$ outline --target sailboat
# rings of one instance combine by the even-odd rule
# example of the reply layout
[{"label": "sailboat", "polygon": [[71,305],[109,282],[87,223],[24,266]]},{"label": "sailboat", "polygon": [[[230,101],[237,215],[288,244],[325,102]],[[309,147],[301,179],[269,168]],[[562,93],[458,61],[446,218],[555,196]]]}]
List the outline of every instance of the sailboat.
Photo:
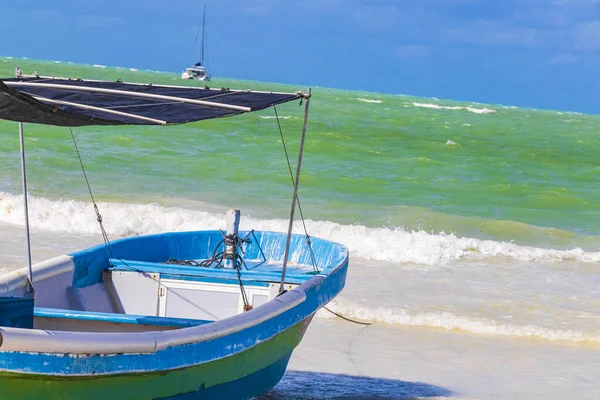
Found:
[{"label": "sailboat", "polygon": [[186,69],[182,74],[182,79],[194,79],[202,81],[210,81],[211,75],[206,71],[204,62],[205,48],[205,26],[206,6],[204,6],[204,10],[203,14],[201,30],[201,44],[200,61],[194,64],[194,66]]},{"label": "sailboat", "polygon": [[[0,118],[18,122],[21,152],[28,267],[0,275],[0,399],[145,399],[249,399],[269,390],[282,378],[294,348],[300,343],[315,313],[335,297],[344,287],[349,259],[345,245],[292,232],[296,208],[302,217],[298,191],[311,91],[287,93],[186,87],[20,75],[16,78],[0,79]],[[149,125],[164,126],[237,115],[260,110],[293,101],[304,102],[304,117],[295,175],[287,159],[293,192],[287,232],[240,230],[240,210],[227,210],[224,224],[207,231],[171,232],[112,240],[107,235],[78,151],[72,127],[89,126]],[[68,127],[90,196],[104,243],[31,265],[23,126],[30,123]]]}]

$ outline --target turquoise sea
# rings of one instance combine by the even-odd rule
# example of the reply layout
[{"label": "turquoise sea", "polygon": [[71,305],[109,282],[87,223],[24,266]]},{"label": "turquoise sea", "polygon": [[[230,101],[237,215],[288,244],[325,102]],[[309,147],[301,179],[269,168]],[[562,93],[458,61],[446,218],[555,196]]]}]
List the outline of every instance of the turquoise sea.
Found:
[{"label": "turquoise sea", "polygon": [[[449,345],[469,337],[482,343],[484,353],[470,352],[463,375],[447,372],[402,375],[393,360],[378,376],[397,379],[418,379],[446,387],[459,397],[508,398],[515,394],[546,393],[545,398],[594,398],[600,387],[590,378],[600,366],[600,140],[600,116],[568,112],[314,87],[299,195],[310,234],[342,242],[350,249],[352,258],[347,289],[330,307],[350,317],[369,321],[386,328],[383,341],[404,335],[406,344],[428,346],[410,341],[422,335],[444,335],[433,339]],[[168,127],[89,127],[73,129],[93,191],[111,238],[172,230],[224,228],[224,210],[233,207],[241,209],[243,228],[285,230],[291,203],[292,186],[273,109],[241,116]],[[25,125],[34,250],[36,261],[77,249],[80,244],[102,242],[68,128]],[[16,241],[23,223],[17,123],[0,121],[0,221],[4,269],[22,267],[25,257]],[[205,83],[181,80],[179,74],[4,57],[0,59],[0,76],[11,78],[17,65],[26,73],[36,71],[41,75],[195,86]],[[511,367],[501,362],[496,380],[477,375],[500,345],[514,349],[529,343],[532,353],[527,365],[536,365],[520,380],[511,377]],[[304,110],[297,102],[277,107],[286,143],[295,166]],[[287,91],[304,90],[298,86],[215,78],[210,87]],[[579,373],[548,384],[555,363],[578,365]],[[274,398],[293,398],[294,381],[286,381]],[[318,321],[321,331],[338,328],[338,322],[323,314]],[[384,353],[403,345],[391,343],[387,349],[371,348]],[[296,398],[328,398],[326,392]],[[504,382],[516,384],[514,393]],[[541,393],[537,381],[546,383]],[[346,394],[369,396],[359,391]]]}]

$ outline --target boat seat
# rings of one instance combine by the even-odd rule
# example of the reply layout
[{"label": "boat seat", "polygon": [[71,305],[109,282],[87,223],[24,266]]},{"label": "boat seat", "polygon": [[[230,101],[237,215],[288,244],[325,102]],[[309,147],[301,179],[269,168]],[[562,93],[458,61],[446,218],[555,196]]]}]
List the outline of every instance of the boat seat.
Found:
[{"label": "boat seat", "polygon": [[179,318],[136,315],[83,311],[35,307],[34,310],[34,317],[61,319],[67,319],[93,321],[121,324],[128,324],[145,325],[178,328],[185,328],[209,323],[214,321]]},{"label": "boat seat", "polygon": [[[110,271],[134,271],[144,273],[158,273],[166,277],[184,280],[198,278],[207,278],[212,280],[237,281],[237,270],[230,268],[212,268],[204,267],[162,263],[110,258]],[[279,282],[280,278],[280,271],[248,270],[242,269],[240,274],[243,282]],[[313,275],[309,273],[303,273],[299,274],[288,271],[286,274],[286,282],[292,284],[301,284],[311,278]]]}]

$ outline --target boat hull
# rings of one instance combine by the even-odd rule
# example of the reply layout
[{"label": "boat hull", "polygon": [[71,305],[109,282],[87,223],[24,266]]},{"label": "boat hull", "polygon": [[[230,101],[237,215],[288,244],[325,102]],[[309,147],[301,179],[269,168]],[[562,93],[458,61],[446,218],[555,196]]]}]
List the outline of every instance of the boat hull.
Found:
[{"label": "boat hull", "polygon": [[[149,373],[109,375],[58,376],[6,373],[0,373],[0,400],[67,399],[109,399],[113,400],[130,399],[203,399],[248,399],[267,391],[277,384],[284,373],[293,350],[301,340],[313,316],[311,316],[272,338],[249,349],[229,357],[182,369]],[[77,364],[77,358],[73,358],[73,364]]]},{"label": "boat hull", "polygon": [[[117,312],[105,313],[87,309],[91,302],[96,306],[105,300],[112,281],[105,281],[106,273],[120,272],[119,265],[124,262],[138,274],[149,274],[162,281],[184,276],[195,281],[230,280],[239,285],[234,275],[240,275],[247,288],[257,285],[271,285],[281,277],[279,271],[249,269],[238,273],[220,269],[202,269],[156,262],[172,258],[179,259],[206,258],[205,253],[212,252],[222,236],[219,231],[168,233],[113,241],[111,248],[119,259],[109,259],[104,245],[36,264],[33,269],[36,286],[35,318],[53,319],[56,327],[27,329],[15,327],[0,327],[0,399],[111,399],[247,399],[267,391],[281,379],[293,350],[300,342],[314,314],[338,294],[344,286],[348,264],[348,251],[343,246],[316,238],[312,240],[317,263],[323,266],[319,273],[287,273],[286,278],[287,290],[251,310],[213,321],[194,319],[197,323],[190,326],[167,325],[173,329],[153,329],[161,322],[173,324],[180,319],[168,315],[151,317]],[[0,277],[0,288],[6,297],[23,297],[27,286],[26,272],[21,270]],[[264,248],[269,259],[278,260],[287,235],[271,232],[255,232],[255,241]],[[292,236],[290,258],[297,266],[306,264],[308,257],[303,236]],[[98,320],[101,315],[113,330],[78,329],[72,331],[59,324],[73,321],[84,325]],[[131,323],[133,318],[140,325],[150,324],[148,330],[136,331],[114,330],[121,325]],[[151,288],[152,298],[146,297],[154,309],[160,292]],[[133,285],[136,298],[143,296],[143,285]],[[247,247],[246,256],[251,257],[260,250]],[[68,311],[74,303],[74,311]]]}]

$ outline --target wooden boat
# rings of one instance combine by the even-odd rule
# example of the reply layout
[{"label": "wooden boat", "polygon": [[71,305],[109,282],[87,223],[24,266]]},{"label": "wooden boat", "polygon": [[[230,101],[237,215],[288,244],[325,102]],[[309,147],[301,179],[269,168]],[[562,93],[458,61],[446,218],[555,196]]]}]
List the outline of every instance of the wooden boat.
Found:
[{"label": "wooden boat", "polygon": [[[145,124],[168,125],[249,112],[293,100],[305,101],[305,118],[296,172],[288,232],[239,231],[239,210],[228,210],[226,230],[168,233],[111,240],[106,235],[104,244],[29,266],[0,277],[0,399],[248,399],[269,390],[282,378],[293,349],[299,344],[314,314],[344,288],[349,253],[343,245],[305,235],[292,233],[310,94],[217,90],[93,81],[22,77],[0,81],[0,118],[19,121],[23,154],[23,121],[64,126]],[[27,191],[25,165],[23,156],[23,186]]]}]

